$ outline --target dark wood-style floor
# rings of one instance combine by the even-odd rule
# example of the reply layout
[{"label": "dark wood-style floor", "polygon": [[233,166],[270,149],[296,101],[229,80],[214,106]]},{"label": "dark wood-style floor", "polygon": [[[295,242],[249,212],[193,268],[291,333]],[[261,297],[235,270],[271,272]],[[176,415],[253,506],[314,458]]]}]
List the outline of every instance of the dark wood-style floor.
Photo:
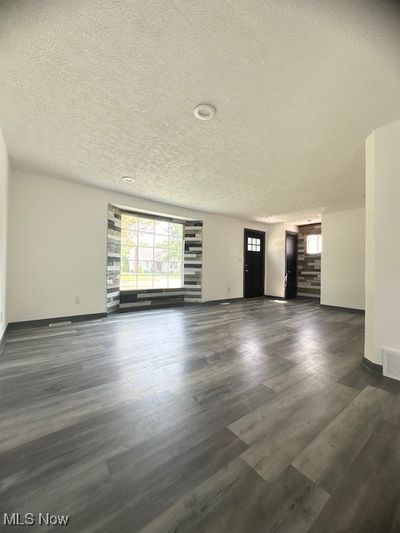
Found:
[{"label": "dark wood-style floor", "polygon": [[400,532],[400,427],[399,384],[370,373],[359,365],[363,352],[363,315],[323,308],[307,299],[283,303],[267,300],[255,300],[224,305],[209,305],[118,315],[104,319],[55,327],[41,327],[11,331],[0,364],[0,512],[46,512],[71,515],[68,531],[231,533],[279,532],[283,533],[372,532]]}]

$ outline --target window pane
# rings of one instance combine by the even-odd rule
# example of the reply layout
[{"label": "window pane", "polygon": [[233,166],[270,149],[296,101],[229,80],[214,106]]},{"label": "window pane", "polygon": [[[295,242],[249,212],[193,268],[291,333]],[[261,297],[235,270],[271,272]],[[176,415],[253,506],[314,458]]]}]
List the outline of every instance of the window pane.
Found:
[{"label": "window pane", "polygon": [[153,288],[153,275],[144,275],[142,274],[138,276],[138,290],[142,289],[149,289]]},{"label": "window pane", "polygon": [[160,235],[155,235],[154,238],[154,246],[158,248],[168,248],[169,238],[168,240],[168,235],[164,236]]},{"label": "window pane", "polygon": [[133,247],[127,247],[123,246],[121,250],[121,272],[135,272],[135,266],[134,264],[136,259],[136,255],[137,248]]},{"label": "window pane", "polygon": [[174,261],[169,263],[169,272],[172,273],[180,273],[182,270],[182,265],[180,262]]},{"label": "window pane", "polygon": [[155,261],[154,264],[154,272],[158,274],[167,274],[168,272],[168,264],[167,262],[159,261]]},{"label": "window pane", "polygon": [[319,254],[321,253],[322,243],[322,237],[319,233],[319,235],[308,235],[307,238],[306,246],[306,250],[308,254]]},{"label": "window pane", "polygon": [[153,273],[154,269],[154,266],[153,261],[140,261],[136,264],[138,265],[137,270],[139,274],[145,273],[150,274],[148,273]]},{"label": "window pane", "polygon": [[168,259],[168,249],[164,249],[154,248],[154,260],[157,261],[167,261]]},{"label": "window pane", "polygon": [[125,273],[137,273],[137,261],[128,260],[127,263],[127,268],[125,269],[124,270]]},{"label": "window pane", "polygon": [[169,232],[169,222],[163,221],[157,221],[156,219],[155,224],[155,233],[162,236],[168,236]]},{"label": "window pane", "polygon": [[127,229],[121,231],[121,242],[123,242],[126,244],[137,244],[137,231],[136,229],[132,230]]},{"label": "window pane", "polygon": [[151,233],[154,233],[154,220],[146,218],[139,218],[139,230]]},{"label": "window pane", "polygon": [[182,286],[182,278],[180,274],[179,275],[175,274],[169,274],[168,279],[168,287],[171,288],[178,288]]},{"label": "window pane", "polygon": [[138,220],[139,219],[135,216],[131,215],[123,215],[121,221],[121,230],[127,230],[132,231],[137,230]]},{"label": "window pane", "polygon": [[137,288],[137,275],[129,273],[121,273],[120,284],[121,291],[122,290],[136,290]]},{"label": "window pane", "polygon": [[169,223],[169,233],[170,237],[177,239],[181,241],[183,240],[183,225],[181,224],[173,223]]},{"label": "window pane", "polygon": [[138,248],[136,246],[132,246],[128,245],[129,246],[122,246],[121,249],[121,255],[122,259],[127,258],[125,259],[132,260],[137,260],[137,252]]},{"label": "window pane", "polygon": [[140,261],[146,260],[147,261],[153,261],[153,248],[147,247],[139,247],[138,250],[139,252],[138,257]]},{"label": "window pane", "polygon": [[139,232],[138,237],[138,245],[140,246],[144,246],[153,247],[154,243],[154,235],[149,233],[141,232]]},{"label": "window pane", "polygon": [[182,262],[183,260],[183,243],[182,239],[180,239],[170,238],[169,243],[169,260],[172,261],[177,261]]},{"label": "window pane", "polygon": [[154,288],[168,288],[168,276],[166,275],[162,276],[158,275],[155,275],[154,278]]}]

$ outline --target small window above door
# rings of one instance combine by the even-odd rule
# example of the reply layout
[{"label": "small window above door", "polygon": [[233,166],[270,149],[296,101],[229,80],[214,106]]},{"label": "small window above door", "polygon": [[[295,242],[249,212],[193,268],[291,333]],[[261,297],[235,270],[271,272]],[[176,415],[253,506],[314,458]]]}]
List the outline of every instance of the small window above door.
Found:
[{"label": "small window above door", "polygon": [[261,239],[257,238],[248,237],[247,242],[247,251],[258,252],[262,251],[261,250]]}]

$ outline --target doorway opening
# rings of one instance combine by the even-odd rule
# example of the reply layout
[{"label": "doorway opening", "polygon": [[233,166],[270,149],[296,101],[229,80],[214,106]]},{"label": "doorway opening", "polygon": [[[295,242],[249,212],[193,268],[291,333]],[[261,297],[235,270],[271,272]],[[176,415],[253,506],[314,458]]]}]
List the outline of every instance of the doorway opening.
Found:
[{"label": "doorway opening", "polygon": [[321,268],[322,246],[322,231],[321,222],[317,222],[298,226],[298,249],[297,268],[298,272],[297,287],[298,287],[297,296],[320,299],[321,283]]},{"label": "doorway opening", "polygon": [[265,232],[247,229],[244,229],[244,298],[259,297],[264,297],[265,264]]}]

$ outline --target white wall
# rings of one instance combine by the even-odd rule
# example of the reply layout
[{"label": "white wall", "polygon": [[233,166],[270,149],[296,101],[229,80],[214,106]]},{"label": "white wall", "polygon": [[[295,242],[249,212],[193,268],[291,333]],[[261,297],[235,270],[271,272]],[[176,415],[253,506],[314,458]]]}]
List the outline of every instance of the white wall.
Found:
[{"label": "white wall", "polygon": [[267,246],[267,266],[266,293],[270,296],[285,297],[285,284],[286,260],[286,254],[285,250],[286,242],[286,231],[298,232],[298,226],[288,223],[269,224]]},{"label": "white wall", "polygon": [[321,304],[358,309],[365,309],[365,207],[337,212],[326,213],[322,217],[322,238],[321,271]]},{"label": "white wall", "polygon": [[[267,233],[270,226],[263,224],[236,219],[214,214],[203,214],[204,225],[203,232],[203,297],[204,301],[232,298],[238,298],[243,296],[243,267],[244,233],[245,228],[263,231]],[[267,243],[269,237],[266,235]],[[264,274],[267,276],[267,269]]]},{"label": "white wall", "polygon": [[0,339],[2,338],[8,322],[8,315],[6,305],[7,269],[7,230],[8,226],[7,222],[8,214],[8,193],[9,167],[7,150],[1,128],[0,129]]},{"label": "white wall", "polygon": [[400,189],[400,120],[374,131],[368,138],[366,144],[366,162],[367,166],[366,183],[366,215],[367,219],[366,234],[366,333],[365,356],[373,362],[382,364],[382,351],[384,347],[400,350],[400,250],[398,232],[400,225],[400,211],[399,207]]},{"label": "white wall", "polygon": [[[10,321],[18,321],[106,312],[106,271],[107,203],[174,216],[204,220],[203,237],[203,300],[213,300],[243,296],[243,231],[245,227],[267,231],[267,225],[185,209],[79,184],[12,170],[10,185],[10,278],[9,283]],[[74,303],[74,296],[80,296],[80,305]]]}]

